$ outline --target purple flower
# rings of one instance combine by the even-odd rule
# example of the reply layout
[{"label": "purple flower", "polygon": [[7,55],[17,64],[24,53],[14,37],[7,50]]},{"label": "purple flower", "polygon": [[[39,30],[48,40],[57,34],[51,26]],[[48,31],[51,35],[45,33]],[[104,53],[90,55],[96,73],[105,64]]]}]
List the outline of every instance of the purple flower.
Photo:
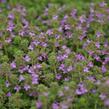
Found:
[{"label": "purple flower", "polygon": [[64,70],[65,66],[66,65],[62,64],[59,66],[59,70],[65,71]]},{"label": "purple flower", "polygon": [[68,15],[65,15],[64,18],[64,20],[67,20],[68,19]]},{"label": "purple flower", "polygon": [[101,69],[104,74],[107,70],[105,66],[103,65]]},{"label": "purple flower", "polygon": [[27,55],[24,57],[24,59],[27,63],[28,62],[32,59]]},{"label": "purple flower", "polygon": [[24,85],[24,89],[27,91],[31,88],[30,85],[26,85],[28,84]]},{"label": "purple flower", "polygon": [[57,74],[56,77],[57,80],[59,80],[63,77],[62,76],[61,74]]},{"label": "purple flower", "polygon": [[12,32],[15,27],[14,23],[11,21],[9,21],[8,24],[7,31]]},{"label": "purple flower", "polygon": [[32,84],[38,84],[39,83],[38,80],[38,75],[34,73],[30,76],[32,76]]},{"label": "purple flower", "polygon": [[22,73],[30,68],[27,68],[30,66],[23,67],[25,66],[21,66],[19,69],[19,72]]},{"label": "purple flower", "polygon": [[109,62],[109,57],[106,57],[104,63],[105,64]]},{"label": "purple flower", "polygon": [[5,95],[8,97],[12,96],[11,95],[11,92],[9,92]]},{"label": "purple flower", "polygon": [[29,34],[31,37],[36,35],[35,34],[34,32],[33,32],[29,32]]},{"label": "purple flower", "polygon": [[71,67],[70,65],[67,69],[68,72],[72,71],[73,69],[72,65]]},{"label": "purple flower", "polygon": [[25,32],[22,30],[23,31],[19,31],[19,35],[22,36],[24,36]]},{"label": "purple flower", "polygon": [[66,91],[70,89],[69,88],[68,86],[64,86],[64,88]]},{"label": "purple flower", "polygon": [[0,2],[5,3],[6,3],[7,0],[1,0]]},{"label": "purple flower", "polygon": [[9,43],[13,40],[11,38],[7,38],[5,41],[5,42]]},{"label": "purple flower", "polygon": [[63,49],[65,50],[67,47],[66,45],[63,45],[62,48]]},{"label": "purple flower", "polygon": [[41,64],[37,64],[33,66],[35,70],[36,69],[41,69],[42,68]]},{"label": "purple flower", "polygon": [[94,58],[95,59],[98,61],[101,61],[99,56],[95,55]]},{"label": "purple flower", "polygon": [[53,31],[50,29],[45,33],[49,35],[49,36],[53,34]]},{"label": "purple flower", "polygon": [[[57,39],[61,38],[59,37],[61,36],[56,34],[55,37]],[[55,44],[56,47],[60,45],[59,44],[57,41]]]},{"label": "purple flower", "polygon": [[89,62],[88,65],[88,67],[92,68],[94,66],[92,62]]},{"label": "purple flower", "polygon": [[19,81],[20,82],[25,80],[25,78],[21,75],[20,74]]},{"label": "purple flower", "polygon": [[14,87],[14,89],[16,92],[20,92],[18,91],[22,88],[21,87],[17,85],[17,86]]},{"label": "purple flower", "polygon": [[70,25],[66,24],[67,25],[64,25],[65,30],[70,30],[71,26],[70,28]]},{"label": "purple flower", "polygon": [[69,58],[68,57],[68,55],[67,54],[63,54],[63,59]]},{"label": "purple flower", "polygon": [[42,61],[43,59],[41,55],[40,57],[39,55],[38,60]]},{"label": "purple flower", "polygon": [[81,82],[78,86],[78,89],[76,89],[76,93],[77,95],[81,95],[87,93],[88,91],[87,90]]},{"label": "purple flower", "polygon": [[98,42],[96,42],[95,46],[98,48],[100,48],[100,43]]},{"label": "purple flower", "polygon": [[93,76],[88,76],[87,79],[93,82],[97,81],[95,80],[97,79]]},{"label": "purple flower", "polygon": [[101,13],[96,13],[97,18],[98,16],[98,21],[101,20],[102,20],[105,15]]},{"label": "purple flower", "polygon": [[58,96],[60,97],[64,96],[64,93],[61,91],[59,91]]},{"label": "purple flower", "polygon": [[58,18],[58,16],[56,14],[54,17],[53,15],[53,20],[57,20]]},{"label": "purple flower", "polygon": [[61,105],[61,109],[68,109],[69,106],[66,104],[62,103]]},{"label": "purple flower", "polygon": [[86,37],[85,33],[84,35],[83,33],[79,38],[81,41]]},{"label": "purple flower", "polygon": [[70,54],[71,52],[71,50],[69,48],[65,50],[66,54]]},{"label": "purple flower", "polygon": [[29,24],[29,23],[26,19],[22,18],[22,23],[25,29],[26,28],[27,28]]},{"label": "purple flower", "polygon": [[59,26],[58,31],[61,32],[63,31],[61,26],[60,28]]},{"label": "purple flower", "polygon": [[34,74],[35,72],[33,68],[31,66],[28,70],[28,71],[30,74]]},{"label": "purple flower", "polygon": [[72,36],[72,32],[68,31],[65,32],[65,37],[67,38],[71,38]]},{"label": "purple flower", "polygon": [[101,32],[97,31],[99,32],[96,32],[96,36],[98,37],[102,36]]},{"label": "purple flower", "polygon": [[109,80],[107,80],[106,83],[106,85],[109,85]]},{"label": "purple flower", "polygon": [[97,90],[93,89],[92,88],[91,93],[95,94],[97,92],[95,91]]},{"label": "purple flower", "polygon": [[57,59],[59,62],[65,60],[67,57],[68,59],[68,54],[62,54],[64,55],[59,55],[58,54]]},{"label": "purple flower", "polygon": [[31,44],[28,48],[30,50],[34,50],[34,45]]},{"label": "purple flower", "polygon": [[40,45],[44,47],[47,47],[47,43],[43,42],[41,42]]},{"label": "purple flower", "polygon": [[100,96],[98,96],[102,99],[100,100],[104,100],[106,97],[106,95],[105,94],[100,94]]},{"label": "purple flower", "polygon": [[42,102],[41,101],[37,101],[36,103],[36,107],[39,109],[43,108],[42,107]]},{"label": "purple flower", "polygon": [[[63,80],[65,81],[69,81],[69,78],[68,77]],[[65,71],[65,73],[66,73],[66,72]]]},{"label": "purple flower", "polygon": [[89,16],[87,20],[87,21],[89,25],[92,21],[96,20],[94,18],[94,9],[90,8],[90,12]]},{"label": "purple flower", "polygon": [[10,65],[12,69],[15,69],[16,67],[16,63],[13,61]]},{"label": "purple flower", "polygon": [[104,102],[105,107],[106,106],[109,106],[109,99],[106,99]]},{"label": "purple flower", "polygon": [[19,71],[20,73],[24,73],[24,72],[29,70],[29,65],[25,66],[20,66]]},{"label": "purple flower", "polygon": [[81,54],[77,54],[76,57],[77,60],[84,60],[86,58]]},{"label": "purple flower", "polygon": [[56,102],[52,104],[52,109],[59,109],[59,103]]},{"label": "purple flower", "polygon": [[88,52],[91,57],[94,53],[94,51],[88,51]]},{"label": "purple flower", "polygon": [[104,44],[104,47],[108,47],[108,43],[107,40]]},{"label": "purple flower", "polygon": [[6,87],[9,87],[10,85],[9,81],[6,81],[5,83]]},{"label": "purple flower", "polygon": [[95,84],[100,85],[101,83],[101,81],[100,80],[96,80]]},{"label": "purple flower", "polygon": [[9,19],[14,20],[14,14],[12,13],[11,12],[8,16]]},{"label": "purple flower", "polygon": [[105,2],[102,2],[98,4],[100,5],[98,6],[103,7],[107,5]]},{"label": "purple flower", "polygon": [[62,55],[58,55],[57,58],[57,59],[60,63],[63,59]]},{"label": "purple flower", "polygon": [[71,13],[72,18],[76,19],[77,9],[73,9]]},{"label": "purple flower", "polygon": [[80,22],[83,23],[87,20],[86,19],[85,15],[83,15],[79,17]]},{"label": "purple flower", "polygon": [[83,71],[85,72],[89,72],[89,68],[87,67],[85,67]]}]

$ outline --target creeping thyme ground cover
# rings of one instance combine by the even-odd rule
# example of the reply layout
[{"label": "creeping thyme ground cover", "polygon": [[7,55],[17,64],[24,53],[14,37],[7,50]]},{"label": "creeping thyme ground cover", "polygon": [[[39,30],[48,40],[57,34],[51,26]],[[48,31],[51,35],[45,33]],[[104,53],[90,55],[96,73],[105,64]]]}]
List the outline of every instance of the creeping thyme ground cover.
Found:
[{"label": "creeping thyme ground cover", "polygon": [[89,0],[43,0],[0,0],[0,109],[108,109],[109,107],[109,1],[97,0],[93,1]]}]

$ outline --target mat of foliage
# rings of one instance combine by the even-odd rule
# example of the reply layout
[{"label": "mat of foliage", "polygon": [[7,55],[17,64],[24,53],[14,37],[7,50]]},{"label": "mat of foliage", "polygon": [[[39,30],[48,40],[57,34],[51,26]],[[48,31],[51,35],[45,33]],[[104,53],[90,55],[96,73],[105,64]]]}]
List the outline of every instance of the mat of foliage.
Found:
[{"label": "mat of foliage", "polygon": [[56,0],[57,1],[50,2],[47,0],[41,0],[44,2],[38,2],[38,0],[28,0],[23,3],[19,0],[19,2],[13,2],[17,0],[10,0],[10,2],[5,0],[0,0],[0,109],[108,109],[109,107],[109,8],[108,3],[104,2],[90,2],[78,2],[77,5],[73,4],[73,0],[68,0],[69,4]]}]

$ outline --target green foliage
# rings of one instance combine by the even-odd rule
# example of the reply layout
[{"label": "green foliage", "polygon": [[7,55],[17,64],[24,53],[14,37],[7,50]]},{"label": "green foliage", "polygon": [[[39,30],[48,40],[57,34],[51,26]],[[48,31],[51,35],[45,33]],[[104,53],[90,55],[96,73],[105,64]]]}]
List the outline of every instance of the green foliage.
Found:
[{"label": "green foliage", "polygon": [[8,56],[6,55],[0,57],[2,58],[0,59],[1,63],[4,62],[8,62],[9,60]]},{"label": "green foliage", "polygon": [[16,36],[13,40],[13,44],[17,46],[19,46],[21,42],[21,37],[20,36]]},{"label": "green foliage", "polygon": [[28,45],[29,45],[29,41],[27,39],[23,39],[22,41],[21,39],[20,47],[22,50],[27,51]]}]

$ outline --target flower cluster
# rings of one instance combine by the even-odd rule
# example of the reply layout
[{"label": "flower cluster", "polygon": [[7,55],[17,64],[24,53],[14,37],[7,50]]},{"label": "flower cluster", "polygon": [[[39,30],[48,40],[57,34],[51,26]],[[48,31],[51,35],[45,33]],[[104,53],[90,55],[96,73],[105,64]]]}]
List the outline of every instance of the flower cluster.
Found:
[{"label": "flower cluster", "polygon": [[[73,5],[70,9],[67,5],[63,6],[53,3],[52,4],[48,3],[48,5],[44,7],[44,11],[38,15],[32,8],[27,9],[25,6],[19,4],[13,5],[11,3],[7,5],[5,0],[1,0],[2,5],[0,12],[3,15],[0,15],[0,21],[2,20],[3,24],[0,28],[0,109],[51,109],[82,109],[80,108],[89,109],[104,109],[109,107],[109,91],[108,93],[109,85],[109,34],[108,30],[109,26],[108,22],[109,20],[109,8],[107,2],[93,3],[89,3],[86,9],[82,8],[77,8]],[[31,16],[29,15],[34,14]]]}]

